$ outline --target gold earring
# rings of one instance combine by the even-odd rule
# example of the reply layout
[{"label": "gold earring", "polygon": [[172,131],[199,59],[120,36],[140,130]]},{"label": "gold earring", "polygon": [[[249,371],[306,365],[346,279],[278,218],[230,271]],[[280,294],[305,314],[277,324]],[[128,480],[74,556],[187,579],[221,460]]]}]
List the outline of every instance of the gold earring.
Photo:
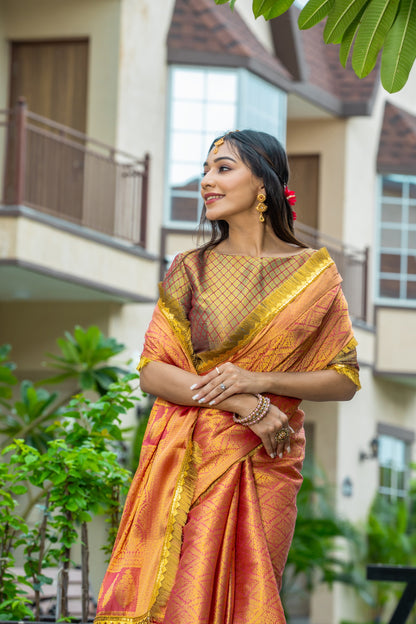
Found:
[{"label": "gold earring", "polygon": [[265,220],[263,214],[267,209],[267,205],[263,202],[266,200],[266,196],[264,193],[260,193],[257,195],[258,205],[256,206],[256,210],[260,213],[259,216],[259,221],[262,222]]}]

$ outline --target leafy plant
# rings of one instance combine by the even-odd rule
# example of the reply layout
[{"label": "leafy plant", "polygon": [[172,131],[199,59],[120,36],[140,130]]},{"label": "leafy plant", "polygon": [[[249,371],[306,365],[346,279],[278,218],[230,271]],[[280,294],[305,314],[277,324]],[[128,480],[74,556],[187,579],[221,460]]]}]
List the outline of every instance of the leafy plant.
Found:
[{"label": "leafy plant", "polygon": [[[358,77],[363,78],[373,70],[380,54],[381,56],[381,78],[384,88],[391,93],[398,91],[406,84],[411,69],[416,58],[416,0],[309,0],[300,12],[298,23],[300,29],[309,29],[327,18],[323,36],[326,44],[340,44],[340,62],[345,68],[349,55],[352,50],[352,66]],[[253,12],[255,17],[263,16],[267,20],[277,17],[289,9],[295,0],[253,0]],[[216,4],[226,4],[229,0],[215,0]],[[230,7],[234,8],[236,0],[230,0]]]},{"label": "leafy plant", "polygon": [[5,463],[0,463],[0,619],[20,619],[33,616],[27,605],[28,601],[24,596],[21,584],[26,583],[26,579],[12,571],[15,563],[14,552],[16,548],[24,542],[24,537],[28,532],[28,527],[25,521],[16,511],[19,503],[15,497],[26,493],[26,488],[21,482],[21,476],[26,470],[24,461],[20,466],[20,471],[16,466],[12,467]]},{"label": "leafy plant", "polygon": [[354,550],[362,548],[362,542],[358,531],[347,521],[339,517],[336,513],[330,497],[330,487],[322,471],[311,463],[304,463],[304,479],[297,498],[298,513],[293,540],[288,557],[281,595],[285,603],[295,579],[302,577],[305,589],[310,592],[318,583],[325,583],[331,586],[336,581],[353,587],[368,601],[369,597],[363,577],[356,572],[353,557]]},{"label": "leafy plant", "polygon": [[[40,614],[40,593],[43,585],[52,582],[43,572],[45,567],[59,566],[62,571],[59,582],[61,599],[57,607],[57,617],[68,618],[68,573],[73,545],[81,538],[83,598],[83,622],[88,618],[88,524],[94,515],[104,513],[110,518],[109,537],[106,551],[111,549],[120,518],[122,503],[130,481],[130,472],[120,465],[119,459],[122,437],[121,416],[134,407],[141,396],[136,396],[133,388],[139,377],[135,374],[121,376],[122,369],[108,364],[105,359],[121,352],[123,347],[114,340],[105,338],[97,328],[90,328],[86,331],[76,328],[72,337],[69,333],[59,343],[63,355],[57,358],[59,367],[66,367],[64,377],[78,378],[80,386],[99,395],[96,400],[81,394],[62,399],[55,405],[58,396],[25,381],[21,383],[19,400],[11,403],[11,388],[16,382],[12,364],[6,362],[11,348],[0,348],[0,380],[3,400],[1,405],[3,426],[0,432],[6,435],[0,468],[0,619],[10,620],[33,616],[21,584],[30,586],[34,594],[34,614],[37,620]],[[21,548],[24,559],[25,578],[12,572],[15,548]],[[30,529],[25,519],[35,506],[41,511],[40,519]]]},{"label": "leafy plant", "polygon": [[102,395],[106,393],[112,383],[116,381],[128,371],[117,366],[109,365],[108,360],[123,351],[125,347],[113,338],[107,337],[95,326],[91,326],[86,330],[76,325],[73,334],[65,331],[65,338],[57,338],[57,343],[62,355],[47,354],[49,367],[61,370],[60,374],[45,379],[41,383],[61,383],[68,379],[76,379],[81,391],[93,390]]},{"label": "leafy plant", "polygon": [[0,405],[4,408],[10,408],[9,400],[12,398],[12,386],[17,383],[17,379],[12,372],[16,366],[12,363],[7,361],[8,356],[11,349],[11,345],[1,345],[0,348]]},{"label": "leafy plant", "polygon": [[[385,496],[378,494],[375,498],[370,510],[365,528],[367,548],[364,560],[365,566],[369,563],[412,566],[416,566],[416,535],[414,531],[413,519],[407,501],[402,500],[390,501]],[[375,621],[379,621],[391,599],[401,593],[394,584],[385,582],[370,582],[370,590],[374,597],[375,606],[373,616]],[[414,494],[409,497],[415,505]]]}]

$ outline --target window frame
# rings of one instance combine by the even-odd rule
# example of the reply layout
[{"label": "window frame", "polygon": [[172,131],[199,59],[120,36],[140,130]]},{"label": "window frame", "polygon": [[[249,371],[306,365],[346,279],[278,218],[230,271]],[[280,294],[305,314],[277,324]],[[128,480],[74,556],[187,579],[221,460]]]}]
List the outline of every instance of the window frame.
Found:
[{"label": "window frame", "polygon": [[382,436],[397,441],[402,442],[404,446],[404,462],[405,466],[404,473],[404,481],[403,488],[399,490],[397,487],[395,492],[394,487],[397,483],[396,476],[398,473],[395,466],[391,466],[385,465],[385,467],[393,469],[393,480],[396,479],[396,483],[391,486],[385,486],[380,483],[380,470],[382,466],[379,455],[378,458],[379,473],[377,490],[379,494],[388,497],[393,500],[405,500],[409,490],[411,478],[411,466],[412,447],[415,437],[415,433],[411,430],[383,423],[379,423],[377,427],[377,434],[379,441]]},{"label": "window frame", "polygon": [[[182,230],[193,232],[197,229],[203,204],[201,195],[195,191],[188,191],[172,192],[170,181],[171,154],[173,133],[172,122],[173,84],[175,70],[185,70],[233,74],[237,80],[235,104],[236,108],[236,128],[246,127],[244,117],[248,117],[245,110],[241,105],[251,81],[258,81],[262,84],[274,89],[275,93],[279,100],[277,115],[278,139],[284,146],[286,141],[287,109],[287,93],[278,87],[244,68],[235,68],[199,65],[170,64],[168,68],[168,95],[166,115],[166,125],[167,133],[165,159],[165,187],[162,226],[170,230]],[[184,197],[193,197],[198,199],[197,212],[198,216],[196,221],[172,220],[171,215],[171,201],[173,196]],[[269,117],[275,119],[276,114]]]},{"label": "window frame", "polygon": [[[416,237],[416,221],[414,224],[406,223],[403,218],[403,211],[408,215],[409,207],[413,205],[416,209],[416,198],[403,198],[403,184],[416,184],[416,176],[400,174],[379,173],[377,177],[376,209],[376,229],[374,263],[374,280],[375,304],[385,306],[407,308],[416,308],[416,298],[409,298],[405,296],[408,282],[416,283],[416,273],[414,277],[405,270],[405,262],[409,255],[416,255],[416,249],[412,250],[408,245],[404,246],[404,236],[413,231]],[[401,220],[397,222],[382,221],[383,204],[399,204],[399,198],[389,198],[389,196],[383,196],[383,182],[386,179],[402,184],[402,194],[400,201],[402,216]],[[397,255],[400,259],[400,273],[381,271],[381,258],[383,253]],[[396,230],[400,232],[400,247],[383,247],[382,242],[383,226],[387,225],[390,230]],[[400,297],[388,297],[381,294],[381,283],[382,279],[400,281]],[[399,248],[401,253],[396,253]]]}]

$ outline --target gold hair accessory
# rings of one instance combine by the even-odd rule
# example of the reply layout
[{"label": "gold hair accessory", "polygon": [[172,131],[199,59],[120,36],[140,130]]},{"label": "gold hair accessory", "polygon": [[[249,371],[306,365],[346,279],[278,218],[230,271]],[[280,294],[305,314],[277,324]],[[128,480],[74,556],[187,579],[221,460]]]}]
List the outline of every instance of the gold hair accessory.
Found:
[{"label": "gold hair accessory", "polygon": [[222,145],[224,142],[224,137],[223,137],[214,142],[214,144],[215,146],[213,150],[213,151],[215,155],[218,151],[218,147]]},{"label": "gold hair accessory", "polygon": [[260,213],[259,217],[259,221],[262,222],[265,220],[263,214],[267,209],[267,205],[263,202],[266,200],[266,196],[264,193],[260,193],[257,195],[258,205],[256,206],[256,210]]},{"label": "gold hair accessory", "polygon": [[219,138],[218,140],[214,142],[214,147],[213,151],[215,155],[218,151],[218,147],[222,145],[223,145],[224,141],[227,136],[233,132],[239,132],[239,130],[233,130],[235,131],[230,131],[226,133],[223,137]]}]

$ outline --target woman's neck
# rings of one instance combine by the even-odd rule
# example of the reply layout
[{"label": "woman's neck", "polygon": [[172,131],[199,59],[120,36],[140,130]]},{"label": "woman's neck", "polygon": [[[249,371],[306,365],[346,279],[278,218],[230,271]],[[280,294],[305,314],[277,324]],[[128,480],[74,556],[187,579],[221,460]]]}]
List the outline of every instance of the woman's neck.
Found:
[{"label": "woman's neck", "polygon": [[217,246],[218,251],[229,254],[257,257],[292,255],[297,249],[297,247],[281,240],[274,234],[268,226],[261,224],[262,228],[255,228],[253,232],[248,232],[246,227],[242,230],[230,227],[229,230],[229,236]]}]

